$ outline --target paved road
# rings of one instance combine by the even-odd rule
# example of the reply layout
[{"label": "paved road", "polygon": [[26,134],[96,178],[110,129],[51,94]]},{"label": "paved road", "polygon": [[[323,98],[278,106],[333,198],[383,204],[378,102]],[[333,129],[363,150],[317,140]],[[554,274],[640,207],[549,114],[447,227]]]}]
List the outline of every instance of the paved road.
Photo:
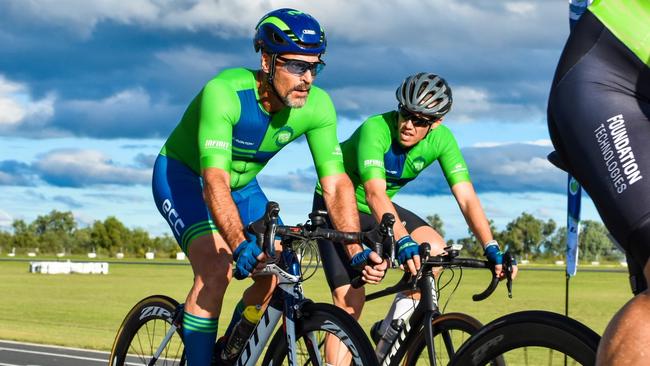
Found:
[{"label": "paved road", "polygon": [[108,362],[109,352],[94,351],[56,346],[41,345],[35,344],[0,340],[0,366],[85,366],[106,365]]}]

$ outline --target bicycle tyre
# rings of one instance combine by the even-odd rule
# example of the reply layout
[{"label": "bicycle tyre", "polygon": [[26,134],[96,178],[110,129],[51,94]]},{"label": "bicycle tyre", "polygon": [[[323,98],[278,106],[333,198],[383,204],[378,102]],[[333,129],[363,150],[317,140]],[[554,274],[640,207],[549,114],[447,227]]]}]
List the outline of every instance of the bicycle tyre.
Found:
[{"label": "bicycle tyre", "polygon": [[[462,313],[448,313],[439,316],[432,321],[434,337],[434,343],[436,346],[436,362],[440,365],[446,365],[452,358],[458,348],[474,334],[478,332],[484,325],[472,316]],[[427,354],[426,345],[425,328],[421,327],[418,332],[414,341],[408,348],[404,357],[403,365],[408,366],[416,366],[422,354]],[[456,341],[460,340],[460,343],[456,344],[443,343],[442,335],[446,333],[448,335],[453,332],[450,338],[455,338]],[[504,366],[505,364],[501,357],[498,357],[490,364],[496,366]],[[457,340],[458,336],[459,332],[461,338]]]},{"label": "bicycle tyre", "polygon": [[[305,352],[300,352],[299,356],[305,356],[306,360],[296,360],[301,365],[318,365],[318,356],[313,354],[313,347],[308,346],[312,343],[306,337],[309,333],[320,332],[336,336],[355,356],[352,360],[351,365],[360,366],[373,366],[378,364],[372,345],[363,330],[354,318],[343,310],[331,304],[319,303],[307,303],[301,309],[302,317],[296,321],[296,342],[299,349],[305,348]],[[262,365],[281,365],[286,362],[288,346],[285,335],[281,327],[273,337],[265,354]],[[317,335],[319,350],[324,342]],[[324,353],[320,359],[324,360]]]},{"label": "bicycle tyre", "polygon": [[[178,305],[178,301],[163,295],[155,295],[146,298],[137,303],[129,312],[123,321],[117,333],[109,359],[109,366],[139,365],[148,365],[155,351],[162,342],[162,338],[170,328],[174,312]],[[182,340],[182,333],[179,328],[176,333],[177,337],[172,337],[165,350],[161,355],[160,364],[185,366],[185,358]]]},{"label": "bicycle tyre", "polygon": [[[473,336],[459,349],[450,365],[485,365],[487,361],[502,354],[508,363],[508,351],[523,352],[517,356],[519,364],[528,364],[528,347],[534,350],[538,347],[549,359],[544,364],[552,364],[553,357],[558,356],[557,360],[563,360],[565,356],[570,357],[573,361],[583,365],[595,365],[596,353],[600,336],[583,324],[575,320],[559,314],[545,311],[524,311],[506,315],[491,322]],[[541,364],[538,360],[529,364]],[[521,355],[527,356],[525,362]],[[553,350],[560,353],[555,356]]]}]

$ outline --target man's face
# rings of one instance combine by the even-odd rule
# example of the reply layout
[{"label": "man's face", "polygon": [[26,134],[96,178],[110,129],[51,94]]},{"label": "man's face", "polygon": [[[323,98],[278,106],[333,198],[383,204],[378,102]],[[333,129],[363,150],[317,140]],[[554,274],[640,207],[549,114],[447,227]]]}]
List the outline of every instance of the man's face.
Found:
[{"label": "man's face", "polygon": [[397,124],[399,136],[399,143],[404,147],[410,147],[416,144],[423,139],[424,139],[434,123],[438,122],[427,117],[411,113],[405,110],[398,113],[398,124]]},{"label": "man's face", "polygon": [[[320,61],[319,56],[314,55],[292,54],[281,54],[276,59],[276,67],[274,81],[275,88],[284,104],[292,108],[301,108],[306,102],[310,89],[315,78],[313,71]],[[305,66],[309,67],[305,71]],[[305,65],[303,62],[310,63]]]}]

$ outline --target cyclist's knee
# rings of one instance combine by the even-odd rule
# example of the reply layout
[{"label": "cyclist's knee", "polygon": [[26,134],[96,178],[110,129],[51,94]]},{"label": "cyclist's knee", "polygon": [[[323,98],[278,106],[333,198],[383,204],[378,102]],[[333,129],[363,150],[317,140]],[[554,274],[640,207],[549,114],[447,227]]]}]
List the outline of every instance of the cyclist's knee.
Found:
[{"label": "cyclist's knee", "polygon": [[445,246],[444,240],[440,234],[432,227],[427,225],[428,226],[421,226],[417,228],[410,233],[412,237],[416,242],[420,243],[427,242],[431,247],[430,255],[436,255],[440,254],[443,250]]}]

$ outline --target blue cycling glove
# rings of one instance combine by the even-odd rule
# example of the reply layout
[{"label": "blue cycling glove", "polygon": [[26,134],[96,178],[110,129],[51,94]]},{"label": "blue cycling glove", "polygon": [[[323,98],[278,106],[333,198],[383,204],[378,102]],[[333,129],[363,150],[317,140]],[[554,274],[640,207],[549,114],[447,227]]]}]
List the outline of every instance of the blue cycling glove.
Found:
[{"label": "blue cycling glove", "polygon": [[351,267],[355,269],[355,270],[362,271],[364,267],[365,267],[369,260],[370,253],[372,252],[371,249],[367,248],[362,251],[356,254],[351,258],[350,263]]},{"label": "blue cycling glove", "polygon": [[491,240],[493,241],[488,242],[484,250],[484,255],[488,261],[496,265],[503,265],[503,255],[496,240]]},{"label": "blue cycling glove", "polygon": [[236,263],[235,268],[235,278],[239,280],[243,279],[249,276],[256,266],[258,262],[257,257],[263,252],[258,245],[255,237],[251,240],[243,240],[233,252],[233,258]]},{"label": "blue cycling glove", "polygon": [[413,259],[414,256],[419,255],[419,245],[414,241],[410,235],[406,235],[401,238],[396,242],[397,250],[397,257],[399,265],[406,263],[409,259]]}]

